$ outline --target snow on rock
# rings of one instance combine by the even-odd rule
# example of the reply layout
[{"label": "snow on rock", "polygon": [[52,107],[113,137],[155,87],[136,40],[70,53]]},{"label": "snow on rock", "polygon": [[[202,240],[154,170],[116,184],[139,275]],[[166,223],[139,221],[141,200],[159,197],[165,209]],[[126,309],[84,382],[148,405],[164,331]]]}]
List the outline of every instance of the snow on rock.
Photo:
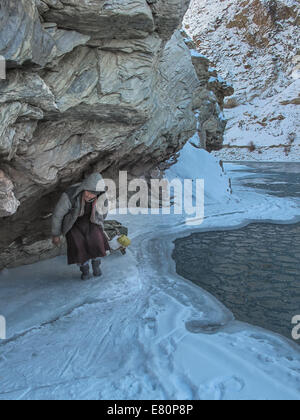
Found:
[{"label": "snow on rock", "polygon": [[299,160],[300,153],[299,123],[300,119],[299,104],[300,93],[299,82],[299,44],[300,40],[299,23],[299,2],[295,0],[268,1],[256,0],[247,0],[243,2],[236,0],[192,0],[184,21],[184,30],[193,38],[199,52],[206,55],[215,63],[218,73],[225,79],[233,84],[236,93],[225,102],[225,116],[229,121],[225,135],[225,148],[215,154],[223,159],[234,160],[238,159],[255,160]]},{"label": "snow on rock", "polygon": [[199,149],[194,146],[194,138],[192,138],[180,153],[180,156],[177,163],[170,167],[165,175],[170,180],[178,178],[181,179],[203,179],[205,183],[205,198],[208,203],[226,200],[231,200],[230,189],[230,185],[228,177],[224,172],[224,170],[216,158],[203,149]]},{"label": "snow on rock", "polygon": [[197,130],[199,137],[198,145],[208,151],[217,150],[221,150],[224,140],[224,133],[227,121],[225,120],[223,112],[224,104],[224,98],[233,94],[235,89],[219,76],[216,70],[211,68],[209,59],[196,51],[194,42],[186,38],[186,33],[182,31],[186,44],[190,49],[192,61],[198,78],[200,83],[199,88],[195,90],[194,97],[194,107],[196,111],[197,125]]}]

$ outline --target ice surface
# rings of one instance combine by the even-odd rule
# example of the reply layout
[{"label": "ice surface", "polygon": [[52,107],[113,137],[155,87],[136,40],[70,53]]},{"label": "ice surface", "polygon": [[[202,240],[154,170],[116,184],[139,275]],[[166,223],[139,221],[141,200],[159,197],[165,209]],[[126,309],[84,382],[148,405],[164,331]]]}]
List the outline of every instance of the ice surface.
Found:
[{"label": "ice surface", "polygon": [[206,152],[186,144],[177,164],[168,171],[167,177],[205,178],[206,190],[206,207],[204,224],[196,229],[186,225],[184,215],[123,215],[116,218],[128,226],[132,244],[126,256],[112,255],[103,260],[103,278],[86,283],[79,281],[78,267],[68,267],[64,257],[6,271],[0,276],[0,313],[7,316],[8,341],[0,343],[0,399],[300,399],[300,350],[287,340],[261,329],[234,321],[232,314],[209,294],[176,274],[175,265],[171,257],[174,239],[188,235],[191,231],[242,225],[252,220],[266,219],[288,222],[299,215],[299,202],[295,200],[264,196],[245,190],[231,196],[228,191],[228,178],[215,159]]}]

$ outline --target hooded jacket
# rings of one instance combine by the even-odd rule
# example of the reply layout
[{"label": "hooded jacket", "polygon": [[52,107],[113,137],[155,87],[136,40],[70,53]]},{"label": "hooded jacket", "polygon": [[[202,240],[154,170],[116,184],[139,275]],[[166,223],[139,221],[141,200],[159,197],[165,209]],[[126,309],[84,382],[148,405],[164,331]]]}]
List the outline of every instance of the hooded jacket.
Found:
[{"label": "hooded jacket", "polygon": [[105,184],[101,174],[95,173],[86,178],[82,183],[72,185],[67,191],[63,193],[54,210],[52,218],[52,236],[56,236],[66,235],[71,230],[78,218],[84,214],[85,203],[82,192],[87,191],[102,193],[98,199],[94,201],[91,217],[91,223],[94,223],[100,226],[104,229],[104,221],[107,216],[107,196],[105,192]]}]

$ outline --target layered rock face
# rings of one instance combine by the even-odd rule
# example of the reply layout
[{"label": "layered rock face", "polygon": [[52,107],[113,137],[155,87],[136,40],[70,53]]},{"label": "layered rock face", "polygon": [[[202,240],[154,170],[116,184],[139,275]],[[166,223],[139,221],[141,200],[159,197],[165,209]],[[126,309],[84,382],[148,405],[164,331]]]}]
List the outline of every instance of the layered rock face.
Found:
[{"label": "layered rock face", "polygon": [[216,69],[212,68],[210,60],[201,54],[197,53],[195,45],[192,41],[186,39],[186,43],[192,48],[192,59],[200,84],[199,91],[195,98],[196,99],[197,119],[198,119],[197,130],[199,138],[199,146],[210,152],[222,149],[224,138],[224,132],[227,125],[227,121],[223,112],[224,106],[224,101],[225,97],[230,96],[234,93],[234,87],[227,82],[218,75]]},{"label": "layered rock face", "polygon": [[11,180],[5,176],[4,172],[0,169],[0,217],[10,216],[16,212],[19,205],[20,204],[16,199],[13,192],[13,184]]},{"label": "layered rock face", "polygon": [[5,57],[7,64],[7,79],[0,82],[0,269],[55,255],[49,238],[51,213],[58,197],[67,186],[78,181],[93,171],[100,171],[104,176],[117,180],[119,170],[128,170],[129,177],[138,176],[149,177],[152,170],[175,154],[195,132],[197,125],[195,110],[204,104],[197,96],[201,85],[191,59],[191,54],[178,30],[190,0],[1,0],[0,15],[0,55]]},{"label": "layered rock face", "polygon": [[[196,44],[199,52],[210,57],[222,77],[234,85],[235,95],[225,101],[226,116],[230,121],[225,138],[224,158],[239,159],[239,154],[244,155],[246,159],[277,159],[299,159],[300,148],[299,125],[299,106],[300,101],[299,68],[300,59],[299,54],[300,37],[299,26],[299,0],[223,0],[192,0],[184,21],[184,27]],[[248,153],[248,147],[252,143],[252,152]]]}]

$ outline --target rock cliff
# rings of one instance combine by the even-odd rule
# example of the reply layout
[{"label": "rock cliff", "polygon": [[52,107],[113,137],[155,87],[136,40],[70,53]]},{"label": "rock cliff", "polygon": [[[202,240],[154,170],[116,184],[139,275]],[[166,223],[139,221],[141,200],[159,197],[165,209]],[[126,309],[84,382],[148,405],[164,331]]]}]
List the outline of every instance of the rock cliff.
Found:
[{"label": "rock cliff", "polygon": [[[205,105],[205,98],[198,98],[201,84],[191,59],[191,54],[179,30],[190,0],[0,0],[0,55],[5,56],[7,67],[6,79],[0,82],[0,268],[30,262],[56,254],[49,239],[51,212],[58,197],[65,188],[93,171],[99,171],[106,177],[117,179],[119,170],[128,170],[129,177],[142,176],[149,179],[152,171],[175,154],[196,131],[197,123],[195,112]],[[205,122],[211,116],[205,115]]]}]

